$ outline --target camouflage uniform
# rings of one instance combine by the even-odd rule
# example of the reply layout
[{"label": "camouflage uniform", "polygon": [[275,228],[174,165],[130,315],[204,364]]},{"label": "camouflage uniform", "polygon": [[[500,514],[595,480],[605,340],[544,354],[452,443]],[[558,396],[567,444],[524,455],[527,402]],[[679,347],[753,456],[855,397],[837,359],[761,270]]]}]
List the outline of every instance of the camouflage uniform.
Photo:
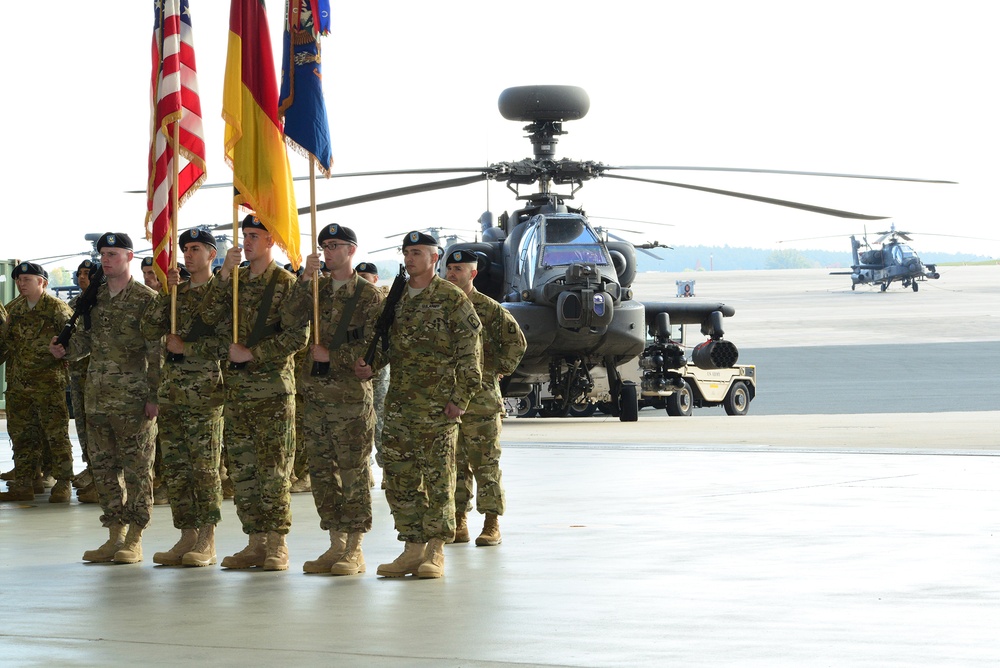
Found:
[{"label": "camouflage uniform", "polygon": [[[301,384],[296,383],[295,396],[295,446],[293,458],[292,475],[292,480],[304,480],[309,474],[309,467],[308,458],[302,435],[303,400]],[[308,351],[308,345],[293,356],[293,362],[296,378],[302,377],[303,373],[308,374],[310,370],[307,359]],[[311,303],[307,308],[306,313],[311,312]]]},{"label": "camouflage uniform", "polygon": [[[186,342],[183,360],[171,361],[168,354],[161,371],[159,390],[158,440],[162,451],[162,473],[167,489],[175,528],[194,529],[219,523],[221,519],[222,492],[219,471],[222,442],[223,383],[219,360],[226,356],[228,344],[224,332],[204,324],[196,317],[208,287],[214,278],[207,283],[195,287],[188,281],[178,285],[176,303],[176,334]],[[149,341],[159,341],[170,331],[170,295],[160,294],[147,307],[141,326],[143,336]]]},{"label": "camouflage uniform", "polygon": [[460,425],[457,455],[457,481],[455,497],[456,510],[462,513],[472,511],[473,477],[477,486],[476,507],[480,514],[491,513],[502,516],[505,509],[505,498],[499,461],[501,450],[499,437],[504,409],[499,380],[500,375],[509,375],[515,370],[526,349],[526,340],[514,317],[497,302],[473,288],[469,297],[483,325],[481,333],[482,351],[482,384],[471,400]]},{"label": "camouflage uniform", "polygon": [[[293,355],[307,343],[309,327],[298,322],[298,316],[281,307],[296,282],[294,276],[273,262],[260,276],[253,276],[248,266],[239,269],[239,303],[238,340],[245,344],[257,321],[264,294],[273,276],[275,281],[273,297],[266,317],[267,333],[250,348],[255,358],[242,369],[230,369],[228,363],[223,363],[225,391],[224,422],[224,440],[228,455],[229,474],[234,483],[237,512],[244,532],[250,534],[273,532],[288,534],[291,522],[290,497],[290,479],[295,442],[294,366]],[[218,326],[223,331],[232,332],[232,280],[223,280],[218,276],[211,283],[203,301],[201,315],[207,324]]]},{"label": "camouflage uniform", "polygon": [[72,315],[69,305],[49,294],[44,293],[32,309],[22,296],[9,304],[7,318],[0,331],[0,359],[7,362],[6,408],[9,434],[13,445],[17,487],[30,488],[42,459],[44,449],[48,449],[52,460],[50,473],[58,480],[70,481],[73,477],[73,454],[68,432],[69,416],[65,393],[68,381],[67,363],[53,358],[48,349],[51,339],[59,334]]},{"label": "camouflage uniform", "polygon": [[90,330],[78,329],[70,341],[67,359],[76,360],[89,355],[84,394],[90,464],[103,513],[100,520],[106,528],[115,525],[133,525],[141,529],[148,525],[151,511],[156,422],[145,416],[145,403],[156,404],[160,362],[160,343],[144,341],[139,330],[143,312],[156,295],[150,288],[130,278],[126,286],[112,298],[106,284],[100,286],[90,317],[92,325]]},{"label": "camouflage uniform", "polygon": [[[378,370],[372,380],[374,397],[375,423],[375,435],[374,439],[375,459],[377,465],[383,468],[383,460],[381,455],[382,447],[382,434],[384,426],[385,402],[389,387],[390,375],[390,366],[387,364]],[[376,289],[380,291],[384,299],[388,294],[391,285],[380,286],[376,285]]]},{"label": "camouflage uniform", "polygon": [[[354,361],[363,356],[374,331],[374,325],[381,311],[382,293],[355,273],[344,285],[336,289],[330,277],[319,277],[320,343],[330,351],[330,371],[324,376],[311,376],[313,359],[310,351],[296,383],[303,397],[302,435],[308,459],[312,490],[322,529],[346,533],[369,532],[372,525],[372,509],[369,461],[374,437],[375,421],[371,381],[359,381],[354,372]],[[312,315],[312,282],[299,282],[287,307],[304,319]],[[347,303],[357,293],[358,297],[345,332],[346,340],[335,348],[331,347]]]},{"label": "camouflage uniform", "polygon": [[[86,426],[86,412],[83,392],[89,360],[85,358],[69,363],[70,392],[76,431],[80,445],[83,461],[89,465],[89,456]],[[75,309],[80,296],[77,296],[71,303],[71,308]]]},{"label": "camouflage uniform", "polygon": [[450,540],[455,529],[455,456],[459,421],[447,418],[443,411],[449,401],[464,410],[480,384],[480,349],[478,335],[481,325],[472,305],[461,290],[435,275],[428,286],[412,297],[407,290],[399,304],[391,330],[387,360],[392,366],[382,443],[387,498],[400,540],[419,544],[432,539]]}]

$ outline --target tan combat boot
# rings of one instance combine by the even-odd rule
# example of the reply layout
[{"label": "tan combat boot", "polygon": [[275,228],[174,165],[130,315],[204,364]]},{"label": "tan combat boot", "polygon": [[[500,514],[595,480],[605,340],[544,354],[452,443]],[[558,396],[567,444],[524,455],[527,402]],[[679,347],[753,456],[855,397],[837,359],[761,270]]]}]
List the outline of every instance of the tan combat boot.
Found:
[{"label": "tan combat boot", "polygon": [[70,503],[72,492],[71,482],[68,480],[59,480],[50,492],[49,501],[51,503]]},{"label": "tan combat boot", "polygon": [[197,539],[193,547],[186,553],[182,556],[182,564],[186,566],[192,566],[203,567],[213,565],[217,563],[217,557],[215,547],[215,525],[204,525],[197,530]]},{"label": "tan combat boot", "polygon": [[134,524],[131,524],[125,537],[122,547],[115,553],[113,558],[115,563],[133,564],[142,561],[143,557],[141,540],[143,529]]},{"label": "tan combat boot", "polygon": [[263,567],[266,556],[266,549],[267,535],[263,532],[250,534],[248,546],[238,552],[223,559],[221,566],[228,569],[245,569],[257,567]]},{"label": "tan combat boot", "polygon": [[114,557],[118,550],[122,548],[126,527],[122,524],[113,524],[108,527],[109,533],[109,539],[97,549],[85,551],[82,558],[85,561],[97,563],[104,563],[113,561]]},{"label": "tan combat boot", "polygon": [[92,481],[92,483],[77,490],[77,498],[79,503],[99,503],[99,496],[95,485]]},{"label": "tan combat boot", "polygon": [[417,571],[416,575],[421,578],[441,578],[444,574],[444,540],[440,539],[432,539],[428,541],[424,561],[420,565]]},{"label": "tan combat boot", "polygon": [[263,565],[264,570],[287,570],[289,563],[289,557],[286,540],[286,535],[274,531],[267,533],[266,546],[266,556]]},{"label": "tan combat boot", "polygon": [[30,482],[25,485],[20,485],[15,483],[11,483],[7,492],[0,492],[0,501],[34,501],[35,493],[31,483]]},{"label": "tan combat boot", "polygon": [[396,558],[392,563],[379,565],[377,569],[377,575],[385,577],[402,577],[408,574],[416,575],[418,569],[423,561],[426,547],[426,543],[417,543],[407,542],[401,555]]},{"label": "tan combat boot", "polygon": [[455,512],[456,527],[454,537],[452,540],[446,541],[449,543],[465,543],[470,541],[470,537],[468,527],[467,517],[465,512]]},{"label": "tan combat boot", "polygon": [[157,564],[169,566],[174,566],[181,565],[183,556],[192,549],[198,537],[198,530],[191,528],[181,529],[181,537],[175,545],[167,551],[153,553],[152,561]]},{"label": "tan combat boot", "polygon": [[327,574],[331,573],[331,568],[342,558],[347,550],[348,533],[336,531],[331,529],[329,532],[331,547],[316,559],[304,562],[303,569],[304,573],[316,574],[320,573]]},{"label": "tan combat boot", "polygon": [[486,518],[484,523],[484,527],[481,534],[476,538],[476,546],[492,546],[499,545],[502,540],[499,528],[498,517],[495,513],[486,513]]},{"label": "tan combat boot", "polygon": [[346,549],[342,557],[331,567],[330,572],[333,575],[354,575],[365,572],[366,566],[361,547],[364,534],[359,532],[353,532],[347,535]]}]

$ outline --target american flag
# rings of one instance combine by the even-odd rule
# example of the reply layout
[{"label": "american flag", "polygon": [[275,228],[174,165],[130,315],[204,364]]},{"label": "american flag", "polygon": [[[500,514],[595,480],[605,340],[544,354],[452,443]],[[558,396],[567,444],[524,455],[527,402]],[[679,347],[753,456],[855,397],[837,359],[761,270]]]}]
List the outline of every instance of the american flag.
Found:
[{"label": "american flag", "polygon": [[[151,131],[147,196],[146,237],[153,242],[154,267],[165,287],[165,272],[169,268],[176,239],[171,239],[171,223],[173,188],[173,159],[178,158],[178,206],[184,203],[206,179],[205,147],[190,14],[187,0],[154,0],[155,21],[152,43],[151,109]],[[179,147],[173,147],[173,125],[179,121]]]}]

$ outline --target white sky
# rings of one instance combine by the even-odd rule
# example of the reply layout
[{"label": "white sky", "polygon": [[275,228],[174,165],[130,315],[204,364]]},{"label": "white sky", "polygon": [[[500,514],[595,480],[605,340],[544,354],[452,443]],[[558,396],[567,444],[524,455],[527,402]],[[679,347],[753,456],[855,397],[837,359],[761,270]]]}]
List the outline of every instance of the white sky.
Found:
[{"label": "white sky", "polygon": [[[557,156],[618,164],[687,165],[770,168],[950,179],[961,185],[932,185],[790,176],[663,172],[636,174],[893,217],[898,228],[917,232],[1000,238],[994,194],[1000,175],[995,68],[1000,59],[992,2],[877,1],[825,3],[765,0],[752,2],[604,1],[480,3],[466,0],[333,2],[333,34],[323,41],[323,73],[337,172],[477,165],[528,157],[532,152],[519,123],[502,120],[495,106],[499,93],[508,86],[547,83],[582,85],[591,97],[591,112],[584,120],[565,124]],[[56,0],[47,14],[59,20],[17,20],[14,11],[0,25],[0,58],[6,102],[0,109],[6,198],[2,256],[26,259],[88,250],[86,232],[122,231],[141,239],[145,197],[122,192],[145,187],[149,116],[148,93],[152,3],[134,0],[96,7]],[[778,240],[827,235],[842,237],[792,246],[849,250],[846,235],[864,230],[863,223],[678,189],[606,179],[588,182],[574,201],[590,214],[671,223],[676,227],[618,225],[645,232],[630,238],[664,243],[775,247]],[[413,229],[431,226],[476,229],[476,219],[488,204],[495,214],[517,207],[505,185],[491,183],[320,213],[319,225],[337,222],[355,228],[360,238],[359,261]],[[227,182],[232,176],[222,159],[221,89],[227,40],[229,1],[190,0],[208,151],[208,182]],[[202,190],[181,210],[180,227],[231,222],[229,189]],[[318,184],[319,202],[422,181],[418,179],[338,179]],[[917,235],[913,245],[922,253],[965,251],[1000,256],[1000,241],[976,241]],[[268,2],[275,61],[280,60],[283,1]],[[304,158],[290,154],[294,175],[309,174]],[[308,205],[308,185],[297,186],[298,206]],[[869,237],[887,224],[868,223]]]}]

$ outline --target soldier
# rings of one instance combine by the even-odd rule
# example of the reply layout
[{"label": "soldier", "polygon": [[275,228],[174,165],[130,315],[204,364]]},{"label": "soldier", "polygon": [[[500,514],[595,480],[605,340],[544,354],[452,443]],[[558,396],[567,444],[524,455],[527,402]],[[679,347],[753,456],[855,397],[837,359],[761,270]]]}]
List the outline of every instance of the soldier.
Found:
[{"label": "soldier", "polygon": [[154,261],[152,257],[143,257],[140,263],[140,266],[142,273],[144,283],[149,287],[156,292],[162,292],[162,286],[159,278],[155,272],[154,265]]},{"label": "soldier", "polygon": [[[86,422],[86,412],[83,391],[89,359],[87,357],[69,363],[70,387],[71,402],[76,431],[81,450],[82,459],[86,465],[85,470],[75,478],[73,483],[77,488],[77,499],[82,503],[98,503],[99,499],[90,469]],[[75,309],[79,301],[90,286],[92,272],[96,271],[100,265],[87,258],[79,266],[76,273],[77,281],[81,293],[70,302],[70,307]]]},{"label": "soldier", "polygon": [[246,548],[223,559],[221,567],[235,569],[261,567],[267,570],[286,570],[288,566],[287,534],[291,523],[289,487],[295,442],[294,423],[294,375],[293,354],[307,344],[309,328],[282,306],[294,287],[295,277],[272,260],[274,240],[265,227],[251,214],[242,221],[244,248],[230,248],[221,269],[207,291],[202,306],[202,317],[207,324],[232,332],[232,272],[239,266],[243,252],[250,264],[238,270],[238,342],[232,342],[228,349],[229,364],[223,364],[225,390],[224,440],[228,455],[228,469],[234,483],[237,512],[249,541]]},{"label": "soldier", "polygon": [[69,414],[65,394],[68,378],[67,364],[63,361],[54,359],[48,352],[48,343],[59,334],[72,315],[72,311],[67,304],[46,292],[48,273],[38,264],[23,261],[11,273],[21,297],[12,302],[5,322],[0,332],[0,359],[7,362],[6,408],[9,432],[13,447],[16,479],[11,482],[9,492],[0,493],[1,501],[30,501],[34,499],[34,479],[41,463],[43,449],[48,448],[52,459],[52,473],[57,480],[49,496],[50,503],[68,503],[71,499],[73,472],[73,455],[68,430]]},{"label": "soldier", "polygon": [[[303,572],[351,575],[365,572],[366,566],[361,547],[363,535],[372,529],[372,513],[370,459],[374,435],[375,421],[371,382],[359,380],[353,372],[354,361],[364,354],[381,310],[382,293],[352,270],[352,260],[357,247],[357,237],[351,229],[334,224],[323,228],[318,237],[330,275],[319,278],[319,342],[310,346],[306,364],[296,383],[303,396],[302,432],[299,436],[305,443],[313,494],[322,529],[330,533],[330,548],[316,559],[304,562]],[[316,253],[307,256],[305,270],[287,307],[305,321],[312,313],[312,282],[321,263]],[[314,374],[314,364],[323,367]]]},{"label": "soldier", "polygon": [[150,519],[152,502],[152,468],[155,444],[160,343],[144,341],[139,328],[142,314],[155,295],[152,290],[131,278],[130,263],[134,257],[132,241],[127,234],[107,232],[96,243],[107,282],[98,289],[96,303],[90,313],[91,329],[76,330],[67,351],[53,339],[49,351],[58,359],[65,357],[72,361],[90,355],[84,391],[91,467],[102,509],[101,523],[109,529],[109,539],[98,548],[84,552],[83,560],[93,562],[137,563],[142,560],[141,536]]},{"label": "soldier", "polygon": [[[387,497],[399,539],[406,542],[403,553],[392,562],[378,566],[378,576],[399,577],[411,574],[430,579],[444,575],[444,543],[455,535],[455,457],[459,419],[480,384],[479,335],[481,324],[471,303],[462,291],[433,273],[438,259],[437,241],[429,235],[414,231],[403,239],[404,262],[409,278],[407,288],[396,308],[387,354],[376,359],[376,368],[387,361],[392,365],[382,444]],[[373,377],[373,369],[361,358],[355,362],[355,372],[363,381]]]},{"label": "soldier", "polygon": [[164,481],[175,527],[181,530],[181,537],[170,550],[153,554],[153,562],[162,565],[210,566],[216,564],[215,527],[221,519],[222,490],[219,472],[222,442],[222,421],[224,390],[219,360],[226,354],[227,334],[205,324],[199,316],[200,306],[213,278],[211,267],[216,255],[216,240],[211,233],[192,228],[180,235],[179,244],[191,277],[182,283],[179,269],[169,269],[167,277],[168,287],[177,286],[175,333],[170,333],[171,296],[161,293],[151,302],[142,319],[142,334],[149,341],[159,341],[164,337],[167,354],[160,378],[158,429]]},{"label": "soldier", "polygon": [[504,513],[505,498],[499,461],[501,453],[500,432],[504,411],[499,379],[514,372],[526,349],[526,340],[514,317],[496,301],[476,290],[472,282],[477,274],[478,256],[470,251],[459,250],[450,253],[446,260],[446,279],[461,289],[470,299],[483,325],[481,333],[482,353],[482,381],[480,389],[473,397],[459,427],[459,439],[457,451],[456,516],[455,542],[468,542],[470,538],[466,516],[472,509],[473,477],[477,488],[476,509],[486,516],[483,530],[476,540],[476,546],[492,546],[501,543],[498,517]]},{"label": "soldier", "polygon": [[[389,385],[390,373],[390,368],[387,364],[377,371],[372,381],[374,396],[374,405],[376,418],[374,444],[375,453],[374,460],[378,467],[382,469],[383,463],[381,453],[381,445],[384,422],[384,404]],[[389,285],[378,285],[379,278],[377,265],[370,262],[361,262],[354,268],[359,276],[372,284],[382,293],[383,297],[388,294]],[[384,475],[381,489],[385,488]]]}]

